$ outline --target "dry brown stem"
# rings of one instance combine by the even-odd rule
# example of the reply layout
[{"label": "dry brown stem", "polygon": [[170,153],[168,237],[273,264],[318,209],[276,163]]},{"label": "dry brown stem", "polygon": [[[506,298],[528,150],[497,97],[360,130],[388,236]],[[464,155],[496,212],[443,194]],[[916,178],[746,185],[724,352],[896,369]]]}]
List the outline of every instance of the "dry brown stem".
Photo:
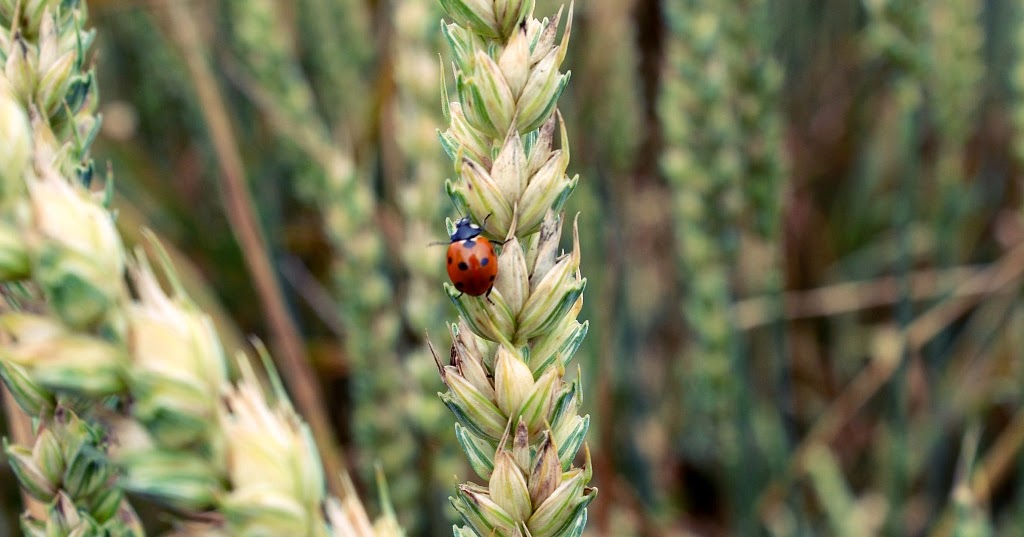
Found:
[{"label": "dry brown stem", "polygon": [[[988,296],[1001,292],[1019,281],[1024,273],[1024,243],[1020,243],[1004,254],[1002,258],[964,280],[952,291],[950,299],[935,306],[915,319],[900,334],[895,327],[888,327],[877,334],[872,360],[834,401],[818,420],[796,449],[785,472],[765,489],[758,501],[758,509],[761,519],[766,521],[774,517],[785,498],[786,490],[795,478],[802,473],[809,452],[814,445],[828,445],[842,428],[892,376],[906,356],[913,354],[951,323]],[[1017,434],[1024,436],[1024,424],[1022,424]],[[1011,445],[1011,437],[1006,444],[1019,449],[1019,443]],[[979,482],[976,478],[972,480],[972,489]]]}]

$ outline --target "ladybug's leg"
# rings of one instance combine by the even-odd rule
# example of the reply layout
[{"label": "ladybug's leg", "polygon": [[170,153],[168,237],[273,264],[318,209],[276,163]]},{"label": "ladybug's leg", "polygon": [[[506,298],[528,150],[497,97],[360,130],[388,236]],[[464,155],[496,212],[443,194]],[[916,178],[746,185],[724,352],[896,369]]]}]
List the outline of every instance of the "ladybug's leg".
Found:
[{"label": "ladybug's leg", "polygon": [[493,285],[490,286],[485,294],[486,301],[487,300],[491,305],[495,305],[495,303],[490,299],[490,295],[493,289]]},{"label": "ladybug's leg", "polygon": [[[480,225],[481,229],[486,231],[486,228],[485,228],[487,220],[493,215],[493,212],[487,215],[484,219]],[[501,241],[495,240],[491,240],[491,242],[496,244],[503,245],[507,242],[509,242],[507,240]]]}]

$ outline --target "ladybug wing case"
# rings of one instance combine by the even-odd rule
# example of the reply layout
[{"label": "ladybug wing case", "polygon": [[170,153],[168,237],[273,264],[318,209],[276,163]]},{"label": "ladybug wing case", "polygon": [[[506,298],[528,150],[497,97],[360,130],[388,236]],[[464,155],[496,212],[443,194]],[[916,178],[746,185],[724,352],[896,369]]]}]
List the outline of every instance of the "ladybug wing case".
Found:
[{"label": "ladybug wing case", "polygon": [[493,286],[497,273],[497,259],[492,246],[486,239],[478,238],[474,240],[469,240],[454,242],[449,246],[447,258],[447,269],[449,277],[458,290],[472,296],[479,296],[489,292]]}]

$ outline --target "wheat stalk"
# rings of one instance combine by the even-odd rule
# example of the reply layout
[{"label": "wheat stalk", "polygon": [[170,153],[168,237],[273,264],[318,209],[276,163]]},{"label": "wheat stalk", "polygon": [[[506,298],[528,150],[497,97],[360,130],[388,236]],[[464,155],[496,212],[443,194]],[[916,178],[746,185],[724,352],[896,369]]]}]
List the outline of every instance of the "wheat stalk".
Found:
[{"label": "wheat stalk", "polygon": [[783,171],[778,103],[781,72],[767,51],[766,40],[746,28],[747,13],[756,20],[767,13],[764,2],[721,3],[712,1],[670,4],[666,9],[673,37],[669,43],[660,114],[667,142],[661,165],[673,189],[675,235],[686,287],[683,313],[694,334],[687,383],[684,393],[685,442],[694,458],[715,460],[725,471],[738,531],[749,532],[753,523],[749,514],[754,499],[750,494],[756,461],[749,438],[751,401],[740,361],[743,351],[731,306],[737,291],[731,277],[739,259],[740,232],[745,226],[766,241],[773,254],[758,286],[777,295],[781,288],[778,235]]},{"label": "wheat stalk", "polygon": [[[742,163],[739,126],[731,115],[728,90],[733,74],[727,61],[730,53],[721,15],[705,6],[669,10],[675,40],[670,43],[669,64],[661,115],[669,144],[663,157],[662,165],[673,186],[677,236],[682,265],[686,272],[687,290],[684,314],[695,334],[693,373],[693,382],[687,389],[687,419],[696,424],[689,435],[691,443],[697,440],[699,452],[707,456],[712,448],[724,461],[735,461],[737,441],[733,428],[734,410],[727,405],[735,401],[738,389],[732,363],[736,350],[729,308],[731,294],[728,276],[735,259],[735,237],[731,233],[742,208],[739,179]],[[702,429],[714,431],[711,435],[696,433]]]},{"label": "wheat stalk", "polygon": [[921,81],[929,96],[928,102],[934,122],[938,146],[934,181],[938,188],[932,217],[937,235],[949,238],[939,242],[939,264],[950,265],[960,261],[968,234],[957,232],[957,222],[963,222],[971,205],[965,202],[971,195],[964,179],[966,146],[982,102],[978,97],[985,74],[985,67],[982,48],[984,38],[981,23],[981,3],[976,0],[955,0],[931,6],[925,12],[928,24],[928,39],[925,47],[931,65],[939,66],[921,74]]},{"label": "wheat stalk", "polygon": [[[864,3],[869,15],[864,37],[868,52],[877,55],[891,66],[893,73],[889,81],[889,115],[896,128],[892,137],[879,138],[894,146],[891,150],[896,157],[884,172],[895,173],[897,190],[891,210],[891,224],[897,231],[896,270],[901,281],[903,299],[895,306],[902,337],[910,338],[912,310],[906,290],[913,257],[909,226],[918,216],[917,206],[922,200],[917,187],[921,182],[924,161],[920,152],[921,137],[919,119],[926,96],[925,80],[930,67],[929,49],[918,45],[927,41],[929,5],[919,0],[886,0]],[[885,459],[882,484],[888,504],[888,512],[883,531],[889,534],[907,530],[906,514],[911,490],[909,399],[909,378],[907,362],[900,359],[892,370],[885,424],[881,430],[886,432],[886,441],[894,455]],[[950,181],[946,178],[937,197],[946,202],[952,191]],[[952,241],[947,241],[937,247],[947,259]],[[949,215],[940,213],[937,218],[944,220]],[[940,173],[950,173],[940,167]]]},{"label": "wheat stalk", "polygon": [[296,37],[304,52],[303,64],[310,74],[310,81],[326,123],[335,134],[345,133],[358,138],[363,136],[371,119],[367,113],[366,96],[373,92],[364,74],[371,71],[375,57],[372,14],[368,4],[361,0],[301,0],[296,2],[297,22],[300,29]]},{"label": "wheat stalk", "polygon": [[[317,109],[312,84],[303,74],[288,27],[282,23],[279,4],[265,0],[227,2],[233,25],[233,43],[244,69],[245,80],[242,84],[271,122],[286,152],[294,152],[297,171],[295,191],[302,199],[318,207],[323,217],[324,227],[336,258],[331,276],[344,330],[345,348],[353,370],[353,419],[359,467],[365,472],[371,469],[375,460],[381,462],[392,483],[393,499],[400,510],[411,510],[421,491],[415,469],[421,464],[401,396],[408,391],[403,375],[393,374],[401,366],[395,349],[402,324],[393,300],[395,289],[384,268],[388,258],[387,243],[380,234],[375,218],[379,205],[367,171],[356,164],[347,143],[331,144],[332,127]],[[329,69],[340,75],[339,59],[334,58]],[[307,7],[318,8],[315,2]]]},{"label": "wheat stalk", "polygon": [[807,455],[807,471],[810,482],[816,492],[830,525],[831,534],[841,537],[867,537],[880,534],[886,511],[886,503],[879,495],[869,493],[858,499],[853,493],[834,454],[825,445],[814,445],[809,448]]},{"label": "wheat stalk", "polygon": [[1024,161],[1024,32],[1018,30],[1024,25],[1024,8],[1017,6],[1014,11],[1016,25],[1012,27],[1018,29],[1013,33],[1012,42],[1014,46],[1014,60],[1010,74],[1010,84],[1015,97],[1011,115],[1015,133],[1012,146],[1014,153],[1018,161]]},{"label": "wheat stalk", "polygon": [[[476,472],[488,485],[462,484],[452,502],[466,525],[454,528],[454,535],[541,536],[581,535],[586,523],[586,506],[595,498],[597,490],[586,486],[592,476],[589,455],[582,469],[572,466],[576,453],[583,445],[590,418],[577,415],[582,396],[579,381],[565,382],[563,373],[589,326],[577,321],[586,280],[580,275],[578,230],[574,225],[572,253],[556,256],[562,223],[559,211],[579,179],[564,174],[570,158],[565,128],[554,106],[569,77],[559,71],[571,31],[571,6],[561,40],[556,39],[562,11],[553,20],[533,18],[533,1],[478,1],[442,0],[442,5],[454,22],[441,25],[452,51],[457,102],[444,101],[449,127],[441,136],[442,145],[454,162],[457,179],[446,182],[446,190],[459,210],[485,225],[488,236],[505,241],[498,259],[498,277],[490,297],[469,297],[445,283],[445,289],[461,316],[452,327],[451,361],[446,365],[434,354],[448,391],[440,396],[457,417],[456,435]],[[561,149],[552,149],[557,128]]]},{"label": "wheat stalk", "polygon": [[[931,6],[924,12],[928,27],[927,53],[932,66],[942,66],[924,73],[925,82],[930,86],[937,132],[943,144],[942,152],[952,154],[943,158],[960,157],[977,115],[979,106],[978,91],[985,75],[985,68],[982,50],[984,35],[980,25],[981,11],[981,2],[974,0],[955,0]],[[960,177],[959,168],[963,165],[956,160],[946,164],[939,164],[940,168],[949,167],[944,174],[940,172],[940,182],[954,182]]]}]

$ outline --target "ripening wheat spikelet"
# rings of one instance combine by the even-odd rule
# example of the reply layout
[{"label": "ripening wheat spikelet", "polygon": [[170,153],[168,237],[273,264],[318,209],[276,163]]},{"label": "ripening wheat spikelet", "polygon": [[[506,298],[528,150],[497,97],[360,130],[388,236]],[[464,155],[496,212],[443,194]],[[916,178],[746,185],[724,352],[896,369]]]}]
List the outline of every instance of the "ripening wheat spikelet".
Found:
[{"label": "ripening wheat spikelet", "polygon": [[[99,125],[93,74],[86,55],[95,33],[85,29],[86,11],[78,2],[0,2],[0,55],[4,70],[0,82],[0,179],[0,231],[2,246],[0,274],[4,283],[26,291],[8,295],[0,320],[5,342],[0,350],[0,376],[24,411],[40,422],[33,447],[3,444],[24,492],[44,503],[44,514],[36,516],[27,511],[21,519],[23,532],[30,535],[105,532],[114,535],[130,535],[138,531],[138,522],[116,481],[116,471],[108,456],[104,430],[77,415],[90,410],[88,398],[115,393],[125,388],[120,372],[129,357],[116,342],[125,336],[124,249],[100,198],[88,191],[95,171],[88,152]],[[79,395],[65,399],[62,391]]]},{"label": "ripening wheat spikelet", "polygon": [[[290,406],[280,382],[268,367],[275,391],[268,396],[245,359],[238,361],[244,378],[234,386],[227,383],[225,352],[208,316],[188,298],[154,236],[149,237],[172,291],[165,292],[141,248],[128,256],[108,207],[109,192],[93,191],[94,170],[88,151],[98,126],[95,85],[86,53],[94,33],[84,30],[85,4],[68,0],[0,1],[0,45],[4,66],[0,86],[0,276],[9,291],[0,316],[0,377],[24,411],[41,422],[32,447],[4,444],[23,491],[44,503],[41,515],[25,514],[21,525],[26,535],[143,535],[143,530],[123,495],[124,489],[140,493],[175,513],[204,513],[206,522],[183,524],[175,535],[345,535],[401,535],[391,516],[383,518],[377,533],[350,533],[340,526],[332,530],[324,514],[324,475],[309,429]],[[334,525],[343,524],[348,518],[332,516]],[[345,503],[359,503],[353,495]]]}]

